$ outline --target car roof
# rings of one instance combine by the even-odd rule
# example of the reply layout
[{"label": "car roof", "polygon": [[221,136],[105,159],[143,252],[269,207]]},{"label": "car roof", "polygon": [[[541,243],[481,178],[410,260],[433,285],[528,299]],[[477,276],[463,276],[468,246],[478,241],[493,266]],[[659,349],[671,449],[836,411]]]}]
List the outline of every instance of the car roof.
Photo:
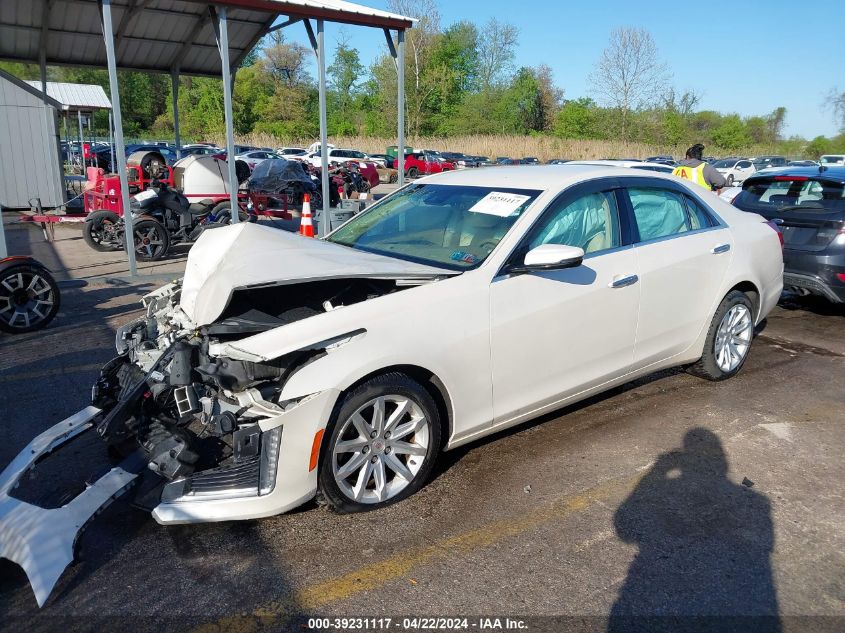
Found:
[{"label": "car roof", "polygon": [[829,166],[822,169],[817,166],[792,166],[764,170],[746,180],[746,182],[753,179],[764,178],[774,176],[795,176],[811,178],[811,177],[830,180],[845,182],[845,166]]},{"label": "car roof", "polygon": [[560,165],[513,166],[501,166],[494,169],[477,169],[448,171],[426,177],[415,182],[422,183],[494,187],[536,190],[560,190],[576,183],[602,177],[631,177],[676,179],[669,174],[655,171],[632,170],[627,168],[604,165],[575,164],[568,163]]},{"label": "car roof", "polygon": [[670,166],[662,165],[659,163],[643,161],[621,160],[616,160],[605,159],[599,160],[568,161],[570,162],[567,164],[582,165],[610,166],[630,168],[633,167],[645,167],[658,173],[660,173],[659,167],[667,167],[666,174],[671,170]]}]

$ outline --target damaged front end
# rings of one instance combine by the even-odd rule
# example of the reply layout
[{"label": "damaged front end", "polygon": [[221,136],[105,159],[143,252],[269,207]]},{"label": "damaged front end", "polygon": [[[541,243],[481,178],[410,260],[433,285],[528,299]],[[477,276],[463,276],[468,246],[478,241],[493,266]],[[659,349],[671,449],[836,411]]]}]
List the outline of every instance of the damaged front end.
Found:
[{"label": "damaged front end", "polygon": [[[300,505],[316,495],[317,473],[312,458],[340,393],[332,387],[283,401],[281,395],[291,374],[366,332],[360,328],[320,342],[294,346],[272,359],[238,355],[235,343],[247,337],[402,289],[401,282],[373,279],[338,279],[299,284],[294,297],[286,298],[278,287],[235,291],[225,312],[211,325],[197,326],[180,306],[181,283],[175,282],[145,297],[146,315],[120,328],[116,336],[117,357],[104,367],[92,391],[92,406],[40,434],[0,475],[0,555],[23,566],[42,606],[66,565],[72,561],[74,544],[83,527],[109,502],[135,484],[135,504],[149,508],[158,523],[173,524],[246,519],[276,515]],[[76,498],[59,508],[44,508],[13,496],[25,473],[38,468],[39,461],[85,431],[98,435],[123,462],[85,488]]]}]

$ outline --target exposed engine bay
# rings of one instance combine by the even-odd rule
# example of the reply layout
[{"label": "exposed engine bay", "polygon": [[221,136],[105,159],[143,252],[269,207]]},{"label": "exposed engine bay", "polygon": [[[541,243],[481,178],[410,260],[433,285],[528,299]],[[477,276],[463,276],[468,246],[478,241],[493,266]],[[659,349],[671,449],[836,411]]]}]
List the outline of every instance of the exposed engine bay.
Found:
[{"label": "exposed engine bay", "polygon": [[[121,453],[140,447],[148,461],[148,468],[170,482],[194,473],[248,464],[259,494],[273,489],[275,470],[267,460],[277,448],[278,437],[261,433],[257,422],[280,413],[297,403],[278,400],[284,383],[293,372],[326,353],[324,349],[305,349],[265,362],[242,361],[210,354],[211,347],[397,291],[400,287],[395,280],[365,279],[333,279],[298,284],[294,293],[289,287],[276,286],[235,291],[222,317],[211,325],[195,328],[180,309],[178,282],[145,298],[147,315],[118,329],[115,341],[120,355],[105,366],[93,390],[92,403],[104,412],[96,432]],[[241,467],[242,483],[247,469]]]}]

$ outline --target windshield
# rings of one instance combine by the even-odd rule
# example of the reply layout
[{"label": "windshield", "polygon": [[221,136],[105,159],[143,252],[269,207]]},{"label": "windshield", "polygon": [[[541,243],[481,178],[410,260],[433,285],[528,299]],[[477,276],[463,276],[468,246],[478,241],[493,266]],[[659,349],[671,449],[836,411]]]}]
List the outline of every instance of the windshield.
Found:
[{"label": "windshield", "polygon": [[329,236],[328,241],[357,249],[425,264],[457,270],[466,270],[479,266],[505,235],[520,215],[525,211],[541,192],[536,190],[431,184],[418,184],[407,187],[357,216]]}]

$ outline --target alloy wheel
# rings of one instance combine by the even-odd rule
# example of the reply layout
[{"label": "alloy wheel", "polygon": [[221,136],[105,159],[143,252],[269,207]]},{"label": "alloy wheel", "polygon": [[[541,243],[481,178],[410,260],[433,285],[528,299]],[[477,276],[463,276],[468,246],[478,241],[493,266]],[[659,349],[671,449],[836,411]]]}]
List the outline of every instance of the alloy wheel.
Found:
[{"label": "alloy wheel", "polygon": [[392,394],[377,397],[368,401],[344,421],[332,451],[332,462],[334,479],[343,494],[349,499],[358,503],[371,504],[383,502],[397,495],[413,481],[425,462],[431,439],[430,422],[419,405],[409,398],[401,395]]},{"label": "alloy wheel", "polygon": [[715,346],[716,363],[723,372],[730,373],[740,366],[747,354],[750,347],[753,334],[753,324],[749,308],[743,304],[737,304],[730,308],[723,318],[716,333]]},{"label": "alloy wheel", "polygon": [[20,271],[3,278],[0,282],[0,318],[11,328],[31,328],[47,318],[53,308],[55,297],[50,283],[40,274],[30,271]]}]

